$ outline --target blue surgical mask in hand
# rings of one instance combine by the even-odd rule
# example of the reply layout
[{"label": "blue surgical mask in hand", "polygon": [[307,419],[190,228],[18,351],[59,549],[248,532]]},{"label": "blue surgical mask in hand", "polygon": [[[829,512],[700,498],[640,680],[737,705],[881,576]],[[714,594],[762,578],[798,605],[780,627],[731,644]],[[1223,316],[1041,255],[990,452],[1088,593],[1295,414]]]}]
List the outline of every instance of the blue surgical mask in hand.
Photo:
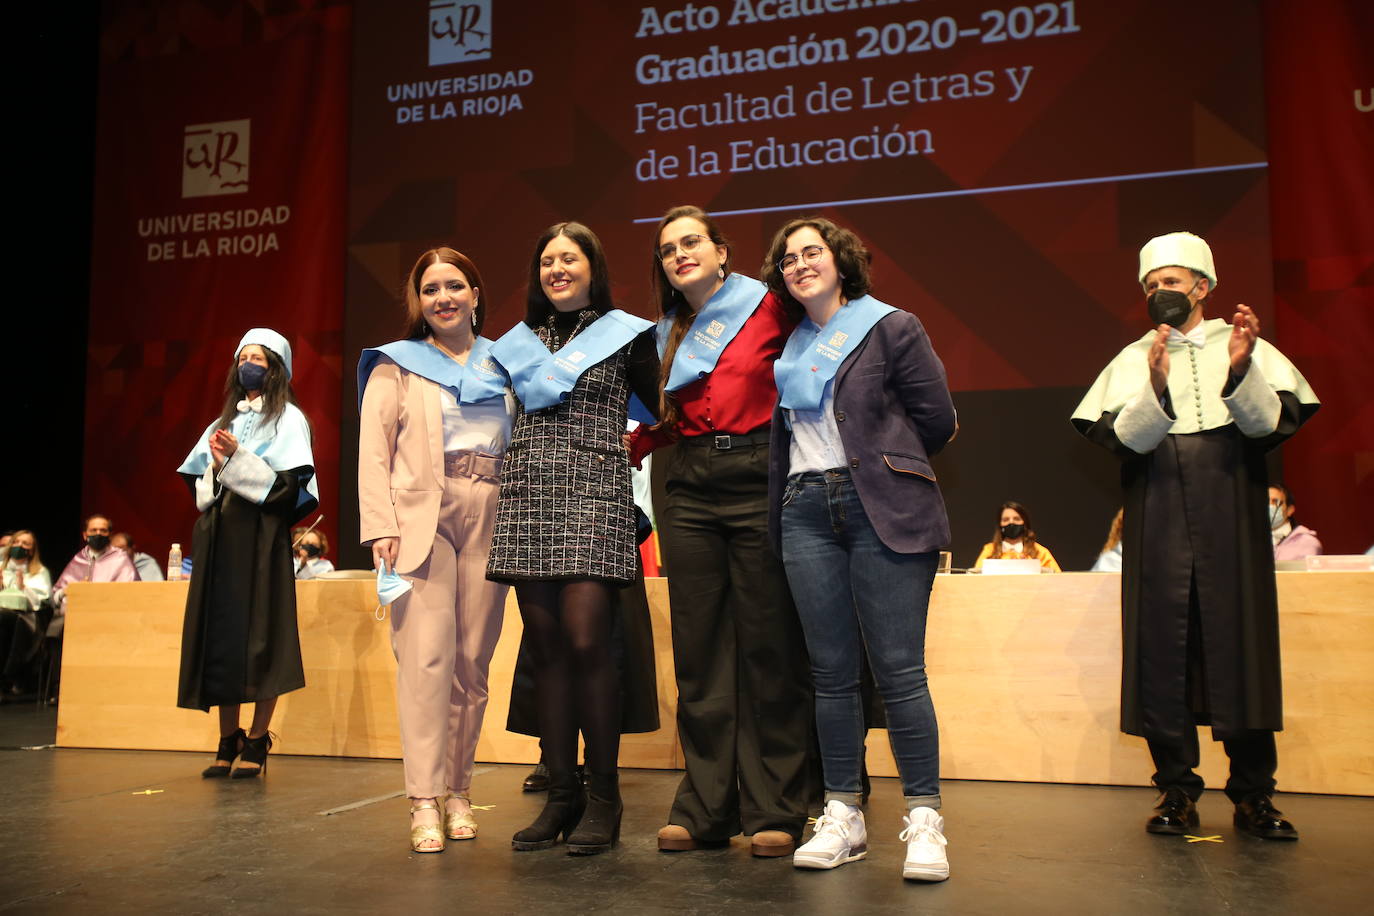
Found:
[{"label": "blue surgical mask in hand", "polygon": [[394,571],[394,567],[388,567],[385,561],[380,561],[377,570],[377,591],[379,600],[382,605],[389,605],[412,589],[412,584]]}]

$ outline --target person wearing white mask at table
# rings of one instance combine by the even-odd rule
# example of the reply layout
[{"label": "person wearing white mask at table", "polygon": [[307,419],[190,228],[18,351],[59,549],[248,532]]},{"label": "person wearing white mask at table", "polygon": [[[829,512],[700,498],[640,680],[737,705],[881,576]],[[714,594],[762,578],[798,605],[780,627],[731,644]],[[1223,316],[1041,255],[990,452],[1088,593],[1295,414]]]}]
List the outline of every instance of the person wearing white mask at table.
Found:
[{"label": "person wearing white mask at table", "polygon": [[1288,489],[1280,484],[1270,484],[1269,489],[1269,516],[1275,561],[1291,561],[1322,554],[1323,547],[1314,530],[1295,523],[1295,504]]}]

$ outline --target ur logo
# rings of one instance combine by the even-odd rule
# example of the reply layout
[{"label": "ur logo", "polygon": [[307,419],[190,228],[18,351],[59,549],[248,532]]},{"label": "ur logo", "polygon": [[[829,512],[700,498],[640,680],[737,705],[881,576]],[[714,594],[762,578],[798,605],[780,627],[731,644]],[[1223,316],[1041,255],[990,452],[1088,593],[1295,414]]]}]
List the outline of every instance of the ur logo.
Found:
[{"label": "ur logo", "polygon": [[249,163],[250,119],[238,120],[185,126],[183,148],[182,197],[214,196],[248,192]]},{"label": "ur logo", "polygon": [[706,329],[706,333],[713,338],[719,338],[725,329],[725,325],[718,320],[712,320]]},{"label": "ur logo", "polygon": [[430,66],[442,65],[489,59],[491,55],[492,23],[491,0],[431,0],[429,14],[428,45],[428,61]]},{"label": "ur logo", "polygon": [[843,346],[848,337],[846,333],[838,331],[830,338],[829,345],[836,348]]}]

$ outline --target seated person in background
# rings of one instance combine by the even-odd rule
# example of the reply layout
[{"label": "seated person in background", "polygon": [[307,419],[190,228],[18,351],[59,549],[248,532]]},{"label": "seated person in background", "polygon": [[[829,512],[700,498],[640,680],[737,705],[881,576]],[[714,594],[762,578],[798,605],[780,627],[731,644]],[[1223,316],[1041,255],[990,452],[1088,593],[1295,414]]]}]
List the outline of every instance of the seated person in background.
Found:
[{"label": "seated person in background", "polygon": [[73,582],[124,582],[137,580],[137,573],[132,561],[126,552],[112,548],[110,538],[111,524],[107,517],[97,514],[86,519],[83,534],[86,543],[67,565],[55,584],[53,593],[54,605],[54,616],[46,634],[50,637],[59,637],[63,632],[65,620],[66,587]]},{"label": "seated person in background", "polygon": [[7,535],[5,543],[0,548],[0,577],[6,599],[13,599],[16,593],[23,598],[22,604],[17,600],[4,600],[0,605],[8,609],[34,612],[42,602],[50,597],[52,588],[50,574],[41,561],[35,536],[32,531],[18,530]]},{"label": "seated person in background", "polygon": [[1269,516],[1275,561],[1301,560],[1309,556],[1322,554],[1323,549],[1315,531],[1304,526],[1296,524],[1294,519],[1295,505],[1288,490],[1283,485],[1270,485],[1268,489],[1269,499]]},{"label": "seated person in background", "polygon": [[124,551],[129,557],[134,566],[139,580],[144,581],[163,581],[165,577],[160,566],[154,558],[147,554],[138,551],[137,547],[130,534],[122,531],[111,536],[110,543],[114,549]]},{"label": "seated person in background", "polygon": [[1037,543],[1028,511],[1022,504],[1008,500],[1001,505],[998,526],[994,532],[993,541],[984,545],[974,564],[974,569],[981,569],[984,559],[1038,559],[1044,569],[1059,573],[1061,569],[1048,549]]},{"label": "seated person in background", "polygon": [[328,549],[327,537],[320,531],[299,527],[292,531],[295,559],[294,569],[296,580],[313,579],[324,573],[333,571],[335,567],[324,555]]},{"label": "seated person in background", "polygon": [[38,631],[42,625],[38,609],[51,595],[51,581],[49,572],[42,564],[35,536],[30,530],[20,530],[7,534],[8,543],[0,549],[0,632],[0,688],[6,696],[20,695],[31,680],[41,635]]},{"label": "seated person in background", "polygon": [[1103,571],[1122,572],[1122,548],[1121,544],[1124,509],[1118,509],[1111,524],[1108,535],[1101,552],[1093,566],[1091,571]]}]

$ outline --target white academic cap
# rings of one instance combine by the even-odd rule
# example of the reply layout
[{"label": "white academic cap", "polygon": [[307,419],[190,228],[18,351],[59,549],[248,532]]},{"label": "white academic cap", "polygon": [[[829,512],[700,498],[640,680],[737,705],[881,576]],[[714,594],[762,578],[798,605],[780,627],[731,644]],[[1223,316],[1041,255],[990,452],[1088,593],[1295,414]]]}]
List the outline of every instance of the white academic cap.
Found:
[{"label": "white academic cap", "polygon": [[278,356],[283,362],[288,380],[292,377],[292,353],[290,345],[286,338],[277,332],[267,328],[254,328],[247,331],[239,342],[234,354],[235,360],[246,345],[255,344],[270,350]]},{"label": "white academic cap", "polygon": [[1213,291],[1219,284],[1211,250],[1205,240],[1189,232],[1179,231],[1155,237],[1148,241],[1140,251],[1139,262],[1139,282],[1143,283],[1148,273],[1163,267],[1176,266],[1196,271],[1208,277]]}]

